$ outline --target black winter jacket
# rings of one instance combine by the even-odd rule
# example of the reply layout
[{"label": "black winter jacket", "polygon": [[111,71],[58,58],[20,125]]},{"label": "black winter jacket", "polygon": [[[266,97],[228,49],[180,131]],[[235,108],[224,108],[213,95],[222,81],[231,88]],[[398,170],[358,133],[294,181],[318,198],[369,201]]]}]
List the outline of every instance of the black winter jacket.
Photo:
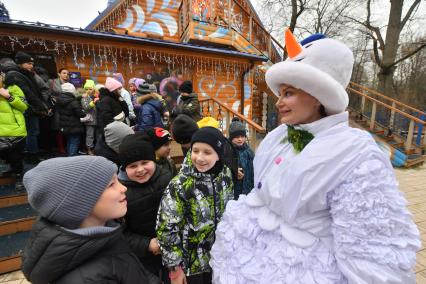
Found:
[{"label": "black winter jacket", "polygon": [[60,130],[65,134],[76,134],[84,132],[84,126],[79,119],[85,116],[85,114],[80,103],[76,97],[71,93],[61,93],[56,99],[56,107],[59,114],[59,122]]},{"label": "black winter jacket", "polygon": [[[34,116],[43,116],[47,115],[48,109],[53,106],[49,106],[48,102],[50,99],[48,93],[42,92],[41,86],[39,86],[34,73],[27,70],[21,68],[15,64],[9,63],[4,66],[4,71],[6,75],[4,83],[6,87],[13,85],[19,86],[23,92],[28,103],[29,107],[26,114]],[[48,89],[43,91],[48,92]]]},{"label": "black winter jacket", "polygon": [[125,101],[119,96],[109,91],[105,88],[100,88],[100,97],[99,101],[96,105],[97,113],[97,124],[100,131],[104,134],[104,128],[110,123],[114,121],[114,117],[118,115],[122,112],[124,112],[125,116],[128,117],[129,113],[128,107]]},{"label": "black winter jacket", "polygon": [[172,177],[170,173],[162,168],[157,166],[153,175],[148,182],[142,184],[129,180],[124,170],[120,170],[119,179],[121,183],[127,187],[126,198],[127,196],[127,212],[124,218],[126,224],[124,232],[126,238],[132,251],[137,255],[143,264],[158,269],[161,267],[161,256],[155,256],[147,250],[151,239],[156,237],[156,232],[155,228],[158,210],[163,193]]},{"label": "black winter jacket", "polygon": [[122,234],[121,228],[110,232],[88,236],[84,236],[67,231],[45,219],[41,218],[34,224],[31,234],[24,251],[23,258],[22,270],[26,278],[34,284],[55,283],[65,284],[86,283],[124,283],[128,284],[141,283],[159,283],[158,279],[144,268],[136,257],[130,250]]}]

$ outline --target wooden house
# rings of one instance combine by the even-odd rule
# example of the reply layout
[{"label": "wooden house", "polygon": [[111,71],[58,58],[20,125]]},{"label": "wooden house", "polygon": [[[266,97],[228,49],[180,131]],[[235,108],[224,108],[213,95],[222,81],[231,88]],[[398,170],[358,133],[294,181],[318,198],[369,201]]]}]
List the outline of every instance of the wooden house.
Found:
[{"label": "wooden house", "polygon": [[119,0],[112,3],[85,29],[78,29],[67,27],[19,21],[0,22],[1,51],[0,56],[12,56],[17,50],[23,50],[33,55],[38,63],[47,69],[51,76],[56,76],[56,70],[64,67],[71,71],[74,85],[83,84],[85,79],[92,79],[99,83],[104,83],[106,77],[115,72],[121,72],[126,80],[136,76],[156,84],[163,95],[166,91],[165,86],[171,81],[192,80],[195,92],[202,97],[213,98],[244,116],[265,127],[266,123],[266,96],[267,89],[263,81],[265,64],[273,63],[281,60],[282,48],[264,29],[254,9],[248,0]]}]

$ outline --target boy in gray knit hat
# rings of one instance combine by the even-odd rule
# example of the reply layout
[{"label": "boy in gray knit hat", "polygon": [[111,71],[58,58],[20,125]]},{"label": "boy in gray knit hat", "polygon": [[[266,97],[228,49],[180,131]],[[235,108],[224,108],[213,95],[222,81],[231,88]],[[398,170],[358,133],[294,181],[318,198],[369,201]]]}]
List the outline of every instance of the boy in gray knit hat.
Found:
[{"label": "boy in gray knit hat", "polygon": [[33,227],[30,238],[24,250],[22,269],[27,279],[33,283],[105,283],[115,279],[114,283],[158,283],[155,277],[147,271],[137,260],[128,247],[123,235],[119,224],[112,221],[125,215],[127,210],[126,187],[119,182],[116,175],[117,169],[116,165],[103,157],[93,156],[78,156],[65,158],[55,158],[44,161],[25,174],[23,181],[28,193],[28,200],[32,207],[39,213],[40,217]]}]

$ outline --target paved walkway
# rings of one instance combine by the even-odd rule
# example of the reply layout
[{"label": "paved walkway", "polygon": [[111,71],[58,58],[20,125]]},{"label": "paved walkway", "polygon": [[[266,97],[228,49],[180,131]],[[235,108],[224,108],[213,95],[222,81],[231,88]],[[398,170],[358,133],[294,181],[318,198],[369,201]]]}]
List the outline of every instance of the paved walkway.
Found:
[{"label": "paved walkway", "polygon": [[[413,169],[397,169],[395,170],[400,186],[401,191],[405,192],[409,205],[409,210],[413,213],[415,221],[421,233],[422,242],[426,245],[426,165],[422,165],[424,166]],[[417,256],[417,264],[416,268],[417,282],[419,284],[426,284],[426,247],[423,245]],[[0,283],[15,284],[24,284],[29,282],[25,280],[21,272],[17,271],[9,274],[0,275]]]}]

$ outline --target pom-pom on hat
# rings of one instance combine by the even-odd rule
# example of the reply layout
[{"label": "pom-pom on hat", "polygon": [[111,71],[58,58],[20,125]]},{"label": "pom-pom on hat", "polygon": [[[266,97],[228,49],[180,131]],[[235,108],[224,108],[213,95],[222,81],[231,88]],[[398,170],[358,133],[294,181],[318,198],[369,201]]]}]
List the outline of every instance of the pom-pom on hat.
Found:
[{"label": "pom-pom on hat", "polygon": [[344,44],[338,41],[321,36],[315,35],[311,38],[304,41],[305,45],[301,46],[294,38],[290,30],[286,30],[286,46],[289,56],[284,62],[277,63],[270,67],[265,76],[266,83],[276,96],[279,96],[279,89],[281,84],[287,84],[304,91],[317,99],[324,107],[327,114],[330,115],[340,113],[344,111],[348,105],[349,99],[345,89],[349,83],[351,76],[354,60],[352,51]]},{"label": "pom-pom on hat", "polygon": [[105,84],[105,88],[107,88],[110,92],[114,92],[116,90],[120,88],[122,88],[122,84],[120,82],[113,78],[109,77],[107,77]]},{"label": "pom-pom on hat", "polygon": [[150,128],[145,131],[150,138],[155,151],[156,150],[157,150],[164,145],[169,142],[172,141],[172,137],[168,131],[162,128],[158,127],[153,127],[155,128]]},{"label": "pom-pom on hat", "polygon": [[19,64],[30,63],[30,62],[34,63],[34,58],[28,54],[24,52],[18,51],[15,56],[15,60],[16,64],[21,65]]},{"label": "pom-pom on hat", "polygon": [[156,161],[155,151],[152,145],[149,137],[146,133],[142,132],[137,132],[139,133],[132,134],[125,137],[119,147],[119,158],[122,166],[125,168],[130,164],[137,161],[143,160]]},{"label": "pom-pom on hat", "polygon": [[189,94],[193,92],[193,86],[191,81],[184,81],[179,87],[179,91],[184,93],[188,93]]},{"label": "pom-pom on hat", "polygon": [[71,93],[75,95],[76,93],[76,89],[74,85],[70,83],[65,83],[61,85],[61,88],[63,92],[67,93]]},{"label": "pom-pom on hat", "polygon": [[171,128],[173,138],[177,143],[182,144],[186,144],[191,142],[191,139],[193,135],[199,128],[196,122],[189,116],[184,114],[179,114],[173,122]]},{"label": "pom-pom on hat", "polygon": [[81,224],[90,214],[97,201],[104,191],[117,171],[116,165],[112,162],[100,156],[76,156],[74,157],[67,157],[55,158],[43,161],[24,175],[23,182],[28,193],[28,199],[31,206],[43,217],[63,227],[71,229],[78,228]]}]

